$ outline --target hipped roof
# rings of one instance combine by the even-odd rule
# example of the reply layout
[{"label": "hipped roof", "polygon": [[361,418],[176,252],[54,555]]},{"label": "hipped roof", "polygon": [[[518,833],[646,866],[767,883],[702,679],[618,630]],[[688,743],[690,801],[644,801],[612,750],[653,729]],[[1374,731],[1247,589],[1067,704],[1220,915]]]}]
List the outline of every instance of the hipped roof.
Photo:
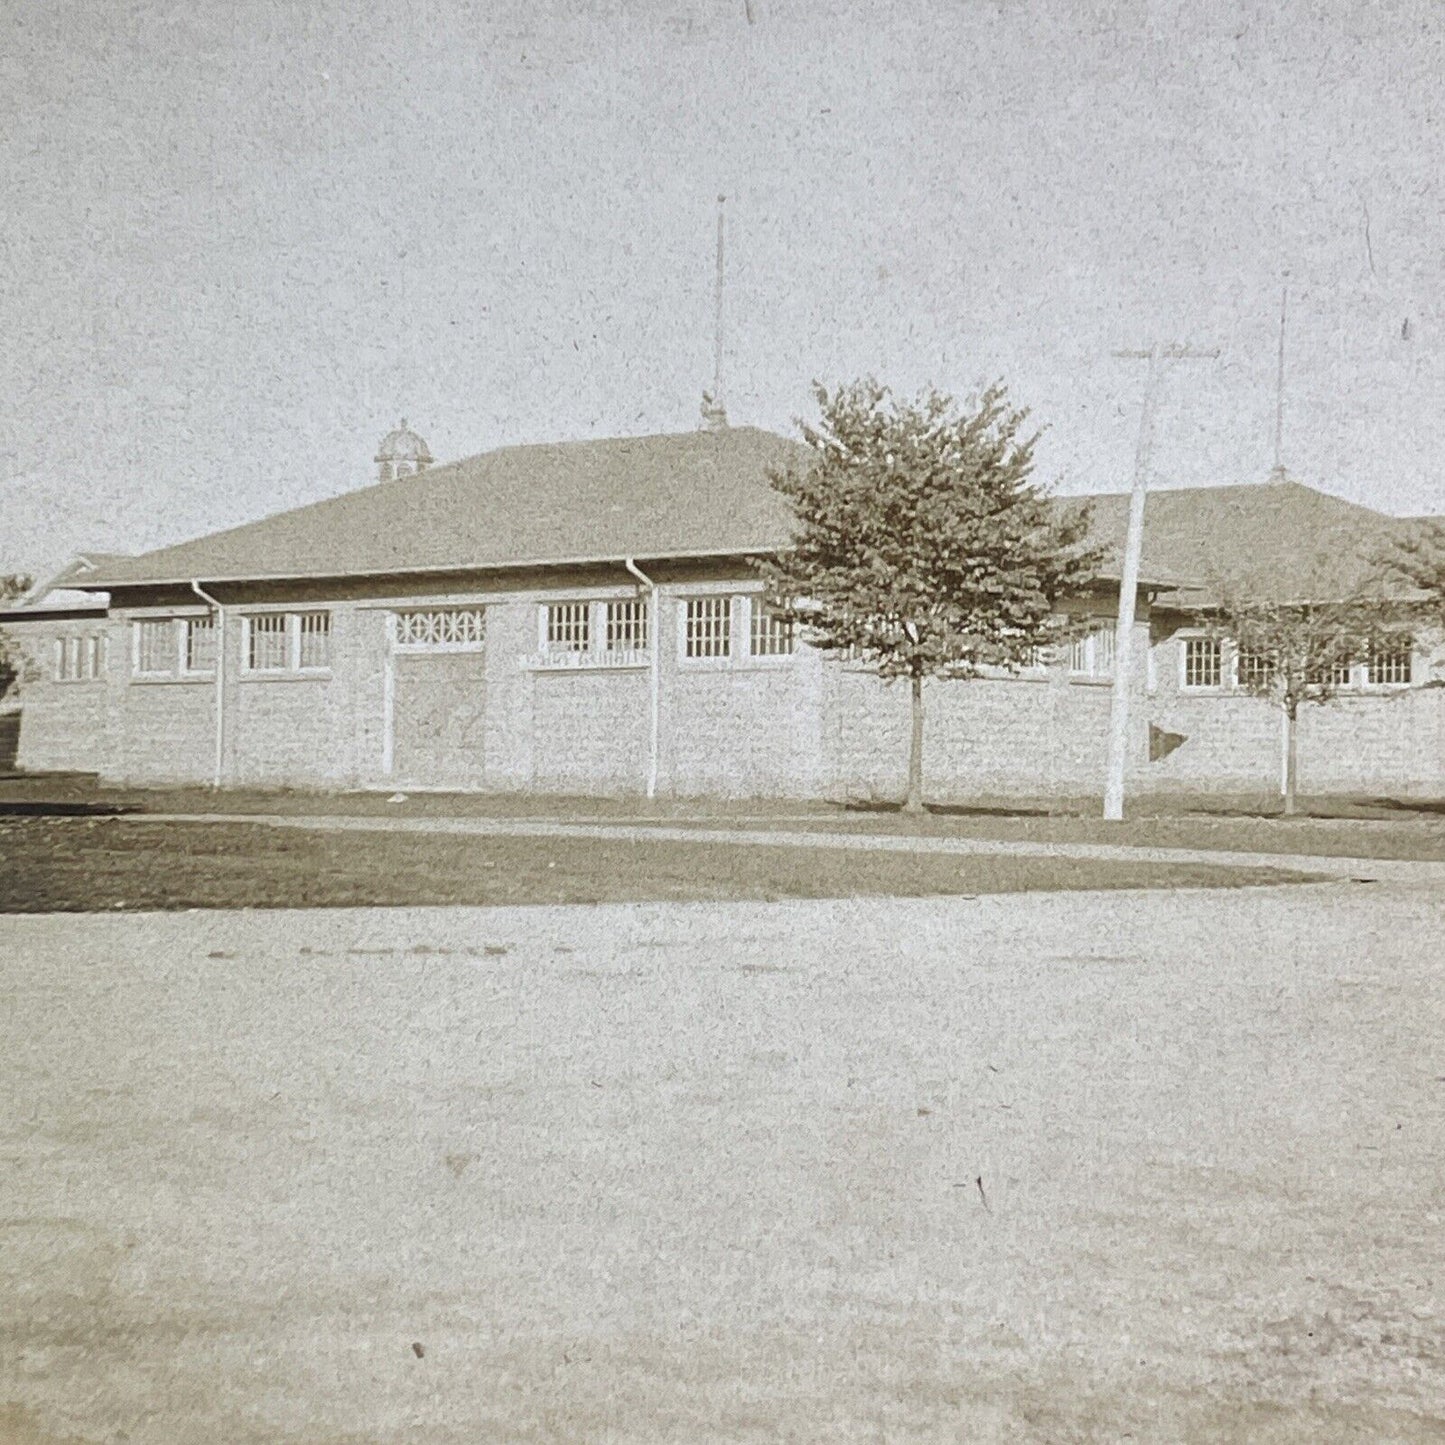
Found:
[{"label": "hipped roof", "polygon": [[[65,578],[66,585],[105,590],[136,585],[396,575],[760,554],[784,549],[792,539],[791,508],[768,484],[768,471],[808,457],[802,444],[750,426],[711,431],[508,447],[368,487],[135,557],[93,556],[91,569]],[[1195,587],[1198,602],[1222,587],[1244,584],[1278,598],[1315,596],[1324,582],[1339,596],[1364,582],[1401,522],[1293,481],[1156,490],[1148,498],[1141,579],[1154,588]],[[1129,501],[1127,493],[1102,493],[1083,498],[1060,498],[1059,506],[1092,505],[1094,537],[1104,550],[1103,577],[1120,573]]]}]

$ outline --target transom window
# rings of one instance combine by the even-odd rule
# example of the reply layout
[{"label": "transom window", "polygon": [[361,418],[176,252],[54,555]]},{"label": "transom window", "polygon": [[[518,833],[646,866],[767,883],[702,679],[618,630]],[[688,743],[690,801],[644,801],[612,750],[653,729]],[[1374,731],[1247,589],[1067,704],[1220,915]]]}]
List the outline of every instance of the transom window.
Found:
[{"label": "transom window", "polygon": [[1261,689],[1268,686],[1273,673],[1273,666],[1267,655],[1261,653],[1241,650],[1236,654],[1236,676],[1240,686],[1249,689]]},{"label": "transom window", "polygon": [[795,626],[793,620],[768,607],[761,599],[753,598],[751,609],[750,636],[750,651],[752,656],[783,656],[792,654],[796,647]]},{"label": "transom window", "polygon": [[648,664],[650,643],[650,599],[632,595],[604,600],[543,603],[540,617],[539,654],[525,661],[526,665],[548,669],[638,667]]},{"label": "transom window", "polygon": [[648,603],[645,599],[637,598],[609,602],[605,604],[606,646],[609,652],[645,651],[648,647]]},{"label": "transom window", "polygon": [[132,666],[136,676],[154,678],[200,678],[214,675],[217,658],[218,623],[214,613],[136,619],[133,624]]},{"label": "transom window", "polygon": [[1370,686],[1408,685],[1412,680],[1412,648],[1407,644],[1401,644],[1391,648],[1372,649],[1367,664],[1366,679]]},{"label": "transom window", "polygon": [[1082,636],[1072,639],[1069,652],[1069,672],[1075,676],[1098,678],[1112,677],[1114,671],[1116,647],[1116,633],[1113,626],[1099,626]]},{"label": "transom window", "polygon": [[684,651],[687,658],[725,658],[731,655],[731,630],[732,598],[726,595],[691,597],[686,599],[685,612]]},{"label": "transom window", "polygon": [[244,617],[246,637],[244,655],[248,672],[322,672],[331,666],[331,613],[324,611],[308,611],[297,613],[256,613]]},{"label": "transom window", "polygon": [[591,604],[583,602],[548,603],[546,611],[546,647],[549,652],[585,652],[589,650],[591,638]]},{"label": "transom window", "polygon": [[1307,678],[1308,683],[1317,686],[1339,688],[1349,687],[1352,676],[1352,664],[1346,660],[1331,663],[1311,670]]},{"label": "transom window", "polygon": [[481,607],[453,607],[432,609],[413,609],[397,612],[395,640],[398,647],[434,650],[474,650],[482,645],[485,639],[485,609]]},{"label": "transom window", "polygon": [[148,675],[162,675],[174,673],[177,669],[176,618],[140,620],[136,624],[135,668],[138,673]]},{"label": "transom window", "polygon": [[331,658],[331,616],[329,612],[314,612],[298,614],[299,645],[298,650],[298,666],[302,669],[315,669],[329,667]]},{"label": "transom window", "polygon": [[287,614],[259,614],[250,618],[247,660],[248,668],[253,671],[284,670],[288,662]]},{"label": "transom window", "polygon": [[771,607],[763,595],[750,593],[726,594],[693,595],[683,599],[679,614],[679,648],[684,661],[721,663],[731,667],[746,666],[749,660],[788,659],[796,654],[799,641],[797,623],[784,610]]},{"label": "transom window", "polygon": [[1222,682],[1222,647],[1218,638],[1192,637],[1185,640],[1183,667],[1183,687],[1188,688],[1219,688]]},{"label": "transom window", "polygon": [[104,669],[104,639],[98,635],[85,636],[70,636],[56,640],[56,679],[60,681],[94,681],[102,676]]},{"label": "transom window", "polygon": [[185,670],[193,673],[214,671],[216,664],[218,631],[214,615],[185,619]]}]

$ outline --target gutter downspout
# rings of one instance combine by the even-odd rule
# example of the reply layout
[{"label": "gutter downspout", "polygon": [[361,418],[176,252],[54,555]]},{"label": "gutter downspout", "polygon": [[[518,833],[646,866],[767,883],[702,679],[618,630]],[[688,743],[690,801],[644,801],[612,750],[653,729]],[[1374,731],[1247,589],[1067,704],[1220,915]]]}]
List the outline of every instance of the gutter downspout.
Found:
[{"label": "gutter downspout", "polygon": [[630,556],[625,559],[626,570],[649,590],[649,643],[650,647],[649,674],[649,742],[646,795],[649,800],[656,798],[659,776],[661,684],[661,652],[659,591],[658,584],[644,573]]},{"label": "gutter downspout", "polygon": [[202,589],[198,580],[192,578],[190,586],[195,595],[215,611],[217,623],[215,679],[216,684],[215,707],[215,729],[213,789],[220,790],[222,783],[225,734],[225,612],[220,602]]}]

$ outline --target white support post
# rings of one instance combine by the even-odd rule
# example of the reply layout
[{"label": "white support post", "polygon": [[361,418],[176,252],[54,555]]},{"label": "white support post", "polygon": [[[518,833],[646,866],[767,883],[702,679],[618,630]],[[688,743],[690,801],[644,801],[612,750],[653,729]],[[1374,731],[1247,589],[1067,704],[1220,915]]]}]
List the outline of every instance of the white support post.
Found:
[{"label": "white support post", "polygon": [[660,597],[658,585],[639,568],[631,557],[624,560],[626,568],[648,591],[649,697],[649,738],[646,795],[649,800],[656,798],[660,772],[661,672]]},{"label": "white support post", "polygon": [[[194,594],[214,610],[216,619],[215,694],[215,722],[213,776],[212,786],[215,791],[222,787],[224,768],[225,729],[225,612],[219,601],[205,592],[197,579],[192,579],[190,585]],[[177,633],[176,645],[179,667],[183,670],[185,665],[186,625],[184,621],[176,623]]]},{"label": "white support post", "polygon": [[394,769],[395,729],[395,675],[396,613],[392,610],[386,614],[385,633],[385,653],[383,671],[383,723],[381,768],[383,775],[389,778]]}]

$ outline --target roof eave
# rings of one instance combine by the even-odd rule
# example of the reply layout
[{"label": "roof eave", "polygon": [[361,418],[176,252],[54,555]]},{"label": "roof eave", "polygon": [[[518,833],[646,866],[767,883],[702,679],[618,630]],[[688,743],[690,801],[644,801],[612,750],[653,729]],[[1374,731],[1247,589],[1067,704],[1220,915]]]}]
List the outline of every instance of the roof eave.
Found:
[{"label": "roof eave", "polygon": [[77,591],[108,591],[123,587],[190,586],[193,581],[203,584],[285,583],[409,576],[436,576],[555,569],[570,567],[624,566],[629,559],[639,562],[691,561],[776,554],[785,549],[775,542],[752,546],[566,557],[542,559],[430,565],[400,565],[386,569],[370,568],[340,571],[220,574],[205,572],[186,575],[88,578],[68,584]]}]

